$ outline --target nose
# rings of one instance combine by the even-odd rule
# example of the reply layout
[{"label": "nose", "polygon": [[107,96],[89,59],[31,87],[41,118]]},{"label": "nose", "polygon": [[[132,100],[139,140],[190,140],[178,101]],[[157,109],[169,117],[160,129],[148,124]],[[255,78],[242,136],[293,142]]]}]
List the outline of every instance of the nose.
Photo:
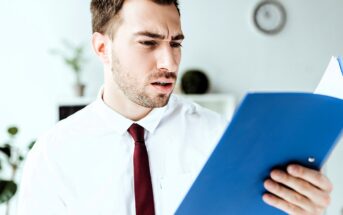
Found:
[{"label": "nose", "polygon": [[159,50],[160,51],[156,53],[157,63],[157,69],[161,71],[173,72],[175,73],[177,72],[180,61],[180,54],[181,56],[180,50],[173,48],[168,45],[168,47],[164,47]]}]

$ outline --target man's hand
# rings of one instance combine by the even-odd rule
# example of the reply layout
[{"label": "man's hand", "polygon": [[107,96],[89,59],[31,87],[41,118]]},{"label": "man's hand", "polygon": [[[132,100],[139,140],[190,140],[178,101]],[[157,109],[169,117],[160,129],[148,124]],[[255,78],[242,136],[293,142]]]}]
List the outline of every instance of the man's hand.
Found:
[{"label": "man's hand", "polygon": [[326,176],[324,176],[321,172],[293,164],[287,167],[287,172],[280,170],[273,170],[270,175],[271,179],[266,180],[264,184],[265,188],[271,193],[264,194],[263,199],[266,203],[283,211],[289,214],[296,215],[317,215],[322,214],[330,202],[330,193],[333,189],[331,183]]}]

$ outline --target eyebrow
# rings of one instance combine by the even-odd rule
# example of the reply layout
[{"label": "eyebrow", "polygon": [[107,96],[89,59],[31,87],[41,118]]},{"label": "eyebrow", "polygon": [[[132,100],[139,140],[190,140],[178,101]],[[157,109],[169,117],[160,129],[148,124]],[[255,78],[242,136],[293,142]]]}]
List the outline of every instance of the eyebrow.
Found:
[{"label": "eyebrow", "polygon": [[[141,31],[136,33],[133,35],[138,36],[144,36],[156,39],[161,39],[161,40],[165,39],[165,36],[160,34],[146,31]],[[181,33],[175,36],[173,36],[170,38],[174,41],[175,40],[183,40],[185,38],[183,34]]]}]

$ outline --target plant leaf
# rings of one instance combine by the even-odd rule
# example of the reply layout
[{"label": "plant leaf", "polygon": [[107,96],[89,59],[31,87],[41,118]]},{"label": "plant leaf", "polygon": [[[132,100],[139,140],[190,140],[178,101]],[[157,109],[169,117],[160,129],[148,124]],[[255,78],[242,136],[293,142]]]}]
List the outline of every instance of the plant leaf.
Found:
[{"label": "plant leaf", "polygon": [[14,182],[13,181],[1,180],[0,183],[0,204],[7,202],[16,194],[17,188],[17,184]]},{"label": "plant leaf", "polygon": [[9,127],[7,131],[8,131],[8,133],[12,136],[16,135],[18,132],[18,128],[14,126],[10,127]]},{"label": "plant leaf", "polygon": [[8,158],[10,158],[11,154],[11,146],[8,144],[7,144],[2,147],[0,147],[0,151],[4,153],[6,155],[7,155]]},{"label": "plant leaf", "polygon": [[28,149],[31,150],[35,144],[36,142],[36,140],[32,141],[28,146]]}]

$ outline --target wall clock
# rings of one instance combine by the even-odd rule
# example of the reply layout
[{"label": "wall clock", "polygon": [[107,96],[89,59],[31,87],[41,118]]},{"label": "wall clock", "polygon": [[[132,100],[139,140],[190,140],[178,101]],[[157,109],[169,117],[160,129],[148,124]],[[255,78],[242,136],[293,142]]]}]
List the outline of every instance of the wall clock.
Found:
[{"label": "wall clock", "polygon": [[279,2],[275,0],[266,0],[257,4],[257,5],[254,10],[253,14],[253,18],[254,24],[257,28],[259,30],[264,33],[271,35],[279,33],[282,30],[286,23],[286,12],[282,4]]}]

